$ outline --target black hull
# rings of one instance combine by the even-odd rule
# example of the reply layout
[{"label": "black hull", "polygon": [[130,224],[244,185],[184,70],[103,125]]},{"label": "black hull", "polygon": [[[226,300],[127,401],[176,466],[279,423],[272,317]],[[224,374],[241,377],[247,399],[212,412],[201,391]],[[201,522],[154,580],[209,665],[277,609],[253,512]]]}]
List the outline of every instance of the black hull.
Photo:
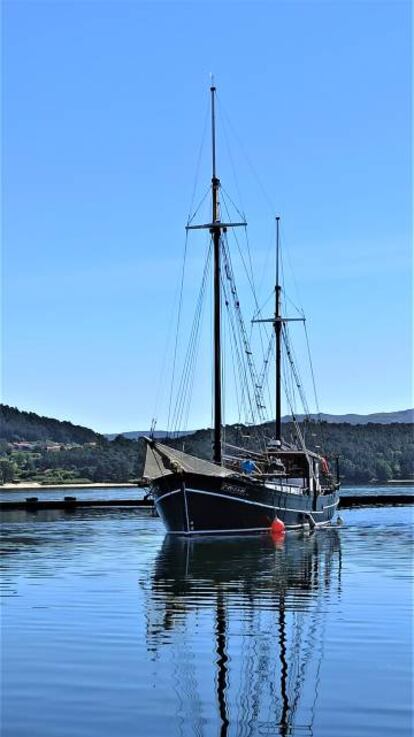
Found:
[{"label": "black hull", "polygon": [[287,528],[315,527],[329,523],[336,511],[339,500],[338,491],[320,495],[301,494],[290,491],[288,486],[284,485],[274,489],[244,479],[218,478],[193,474],[172,474],[153,485],[152,490],[156,508],[166,527],[168,532],[183,535],[261,532],[269,529],[276,518],[282,520]]}]

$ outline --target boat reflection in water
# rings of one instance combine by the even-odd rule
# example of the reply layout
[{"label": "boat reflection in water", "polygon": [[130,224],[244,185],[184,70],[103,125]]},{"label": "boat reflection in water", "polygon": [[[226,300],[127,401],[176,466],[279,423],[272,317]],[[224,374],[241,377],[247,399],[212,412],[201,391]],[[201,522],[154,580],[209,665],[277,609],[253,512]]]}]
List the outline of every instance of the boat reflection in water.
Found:
[{"label": "boat reflection in water", "polygon": [[155,659],[161,659],[169,649],[174,665],[174,687],[177,698],[178,734],[210,734],[212,726],[218,724],[219,735],[312,735],[317,703],[327,610],[340,596],[341,572],[340,540],[337,530],[329,528],[312,534],[296,533],[276,540],[267,535],[248,538],[206,539],[188,539],[167,535],[158,554],[151,579],[142,584],[147,591],[147,644]]}]

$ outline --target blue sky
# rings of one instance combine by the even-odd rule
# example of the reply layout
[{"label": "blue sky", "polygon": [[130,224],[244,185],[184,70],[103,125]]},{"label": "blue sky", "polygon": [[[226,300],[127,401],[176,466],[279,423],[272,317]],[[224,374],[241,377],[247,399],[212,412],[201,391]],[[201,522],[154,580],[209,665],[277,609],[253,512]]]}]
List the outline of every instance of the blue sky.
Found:
[{"label": "blue sky", "polygon": [[[165,348],[180,270],[184,235],[208,101],[209,72],[215,73],[219,96],[218,145],[219,173],[224,187],[246,212],[255,267],[263,299],[272,287],[273,217],[279,211],[283,220],[283,239],[296,279],[288,285],[294,299],[298,292],[308,317],[321,409],[330,412],[370,412],[411,406],[411,150],[411,23],[409,2],[165,2],[20,2],[3,2],[3,217],[4,291],[3,402],[110,432],[148,427],[157,406],[159,427],[164,426],[168,399],[165,389],[171,354]],[[200,354],[198,390],[194,397],[191,427],[208,425],[210,421],[207,347]],[[204,240],[194,238],[190,246],[190,273],[197,282],[202,265]],[[209,185],[208,141],[202,151],[197,192]],[[242,278],[241,291],[249,308],[247,287]],[[231,400],[225,417],[236,420]],[[187,296],[189,305],[195,288],[190,282]]]}]

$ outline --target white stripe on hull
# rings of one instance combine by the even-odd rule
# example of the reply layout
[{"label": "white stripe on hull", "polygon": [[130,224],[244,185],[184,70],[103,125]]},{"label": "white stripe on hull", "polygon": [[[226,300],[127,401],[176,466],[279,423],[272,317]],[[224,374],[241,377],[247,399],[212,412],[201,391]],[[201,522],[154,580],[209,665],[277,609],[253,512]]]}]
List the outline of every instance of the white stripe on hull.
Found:
[{"label": "white stripe on hull", "polygon": [[207,529],[203,530],[195,529],[190,529],[188,504],[187,497],[187,492],[215,497],[217,499],[223,499],[245,503],[258,507],[270,509],[274,512],[288,512],[302,515],[309,518],[312,522],[304,521],[298,524],[285,524],[286,530],[298,530],[310,527],[322,527],[330,524],[330,520],[316,521],[313,515],[322,515],[329,508],[336,507],[339,502],[339,498],[333,503],[325,506],[322,510],[303,510],[271,505],[214,492],[183,487],[164,494],[154,501],[157,503],[168,497],[182,492],[184,496],[184,502],[186,517],[186,524],[187,530],[176,530],[172,531],[168,530],[168,534],[189,536],[200,535],[208,535],[235,534],[259,532],[269,532],[270,526],[249,528]]},{"label": "white stripe on hull", "polygon": [[159,497],[154,501],[161,501],[161,500],[170,496],[181,492],[182,490],[183,489],[178,489],[166,493]]},{"label": "white stripe on hull", "polygon": [[[225,494],[190,488],[186,486],[186,491],[198,494],[213,496],[219,499],[226,499],[232,501],[248,504],[273,510],[307,514],[311,513],[312,515],[319,514],[317,515],[323,514],[326,509],[337,506],[339,499],[333,503],[325,506],[322,510],[303,510],[266,504],[259,502],[230,496]],[[157,503],[174,494],[180,493],[183,489],[178,489],[164,494],[154,501]]]}]

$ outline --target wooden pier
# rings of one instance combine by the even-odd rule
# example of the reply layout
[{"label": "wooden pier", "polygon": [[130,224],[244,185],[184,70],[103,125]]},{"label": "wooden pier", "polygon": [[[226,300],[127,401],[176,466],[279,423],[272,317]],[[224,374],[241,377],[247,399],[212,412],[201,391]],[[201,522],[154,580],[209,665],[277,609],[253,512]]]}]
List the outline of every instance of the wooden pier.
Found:
[{"label": "wooden pier", "polygon": [[[81,499],[74,496],[56,500],[48,499],[40,499],[36,497],[29,497],[24,500],[14,500],[0,501],[0,510],[18,510],[35,511],[40,510],[75,509],[87,507],[93,508],[110,507],[122,507],[152,509],[154,505],[152,500],[148,498],[136,499]],[[414,505],[414,494],[381,494],[379,495],[355,495],[343,496],[340,500],[339,509],[364,507]]]},{"label": "wooden pier", "polygon": [[34,510],[75,509],[83,507],[124,507],[147,508],[151,509],[154,505],[151,499],[98,499],[94,500],[90,499],[81,499],[73,497],[56,500],[47,499],[43,500],[36,498],[29,498],[22,501],[12,501],[8,500],[0,503],[0,510],[19,510],[17,509]]}]

